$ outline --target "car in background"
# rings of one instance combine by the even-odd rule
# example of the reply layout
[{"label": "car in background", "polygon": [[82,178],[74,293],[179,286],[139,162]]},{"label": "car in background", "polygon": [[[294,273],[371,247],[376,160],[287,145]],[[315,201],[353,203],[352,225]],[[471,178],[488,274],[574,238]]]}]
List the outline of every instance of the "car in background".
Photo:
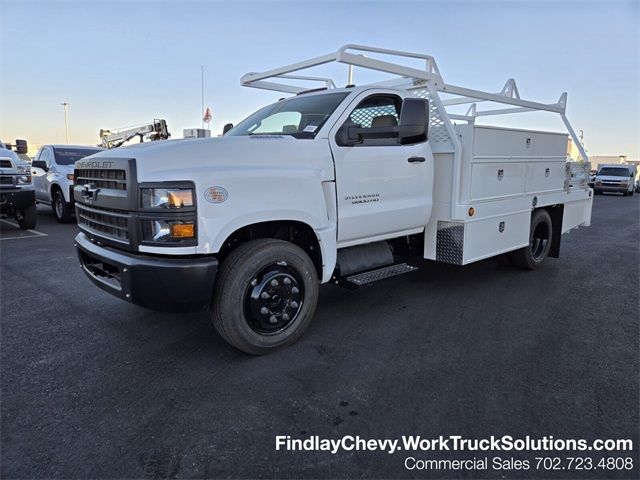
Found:
[{"label": "car in background", "polygon": [[635,177],[636,173],[634,165],[613,164],[611,165],[601,165],[598,170],[594,184],[594,193],[598,194],[606,192],[611,193],[620,193],[626,196],[633,195],[635,188]]},{"label": "car in background", "polygon": [[27,142],[23,140],[16,140],[16,153],[11,148],[11,144],[6,144],[0,141],[0,217],[10,216],[15,218],[20,229],[32,229],[36,227],[37,217],[34,188],[29,164],[19,157],[27,153]]},{"label": "car in background", "polygon": [[35,190],[36,201],[42,204],[51,205],[57,220],[62,223],[70,222],[72,213],[74,209],[73,191],[74,179],[74,166],[75,162],[88,156],[102,151],[102,148],[77,145],[43,145],[39,150],[31,165]]}]

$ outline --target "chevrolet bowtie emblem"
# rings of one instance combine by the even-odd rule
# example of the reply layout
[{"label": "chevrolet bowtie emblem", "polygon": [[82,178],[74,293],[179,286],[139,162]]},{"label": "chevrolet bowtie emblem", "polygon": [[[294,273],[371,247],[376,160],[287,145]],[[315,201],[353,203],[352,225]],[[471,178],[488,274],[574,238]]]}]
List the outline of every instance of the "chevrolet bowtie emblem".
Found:
[{"label": "chevrolet bowtie emblem", "polygon": [[97,199],[97,196],[100,189],[94,186],[96,185],[93,184],[88,184],[84,185],[81,192],[81,196],[86,200],[92,201]]}]

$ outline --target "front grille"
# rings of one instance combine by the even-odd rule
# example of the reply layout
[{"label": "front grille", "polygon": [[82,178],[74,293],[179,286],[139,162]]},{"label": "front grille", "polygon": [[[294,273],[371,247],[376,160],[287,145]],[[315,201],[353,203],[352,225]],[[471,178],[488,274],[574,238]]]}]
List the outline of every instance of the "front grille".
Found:
[{"label": "front grille", "polygon": [[0,168],[12,168],[12,162],[9,160],[2,159],[1,161],[0,159]]},{"label": "front grille", "polygon": [[129,242],[129,233],[128,222],[129,216],[126,212],[98,207],[88,207],[79,203],[75,203],[76,215],[78,224],[92,231],[104,236],[118,241]]},{"label": "front grille", "polygon": [[75,169],[75,181],[76,185],[92,184],[99,188],[121,190],[127,190],[126,175],[125,170],[117,169]]},{"label": "front grille", "polygon": [[0,185],[13,185],[14,183],[14,177],[12,176],[6,175],[2,175],[4,176],[0,176]]}]

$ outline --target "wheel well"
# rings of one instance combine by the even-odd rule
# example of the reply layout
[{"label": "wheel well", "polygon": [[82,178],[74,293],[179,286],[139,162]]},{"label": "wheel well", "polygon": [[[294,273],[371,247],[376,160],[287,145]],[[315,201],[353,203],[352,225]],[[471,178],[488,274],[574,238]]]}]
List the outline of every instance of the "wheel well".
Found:
[{"label": "wheel well", "polygon": [[563,204],[541,207],[548,212],[551,218],[552,226],[552,235],[551,244],[548,256],[555,258],[559,258],[562,229],[564,206]]},{"label": "wheel well", "polygon": [[56,191],[61,191],[62,193],[62,188],[57,184],[53,184],[50,191],[51,199],[53,202],[53,197]]},{"label": "wheel well", "polygon": [[317,270],[318,277],[322,279],[322,257],[319,242],[314,230],[308,225],[302,222],[294,221],[270,221],[249,225],[241,228],[232,233],[225,241],[222,246],[219,253],[219,258],[221,261],[233,250],[244,243],[251,240],[265,238],[274,238],[288,241],[300,247],[310,256]]}]

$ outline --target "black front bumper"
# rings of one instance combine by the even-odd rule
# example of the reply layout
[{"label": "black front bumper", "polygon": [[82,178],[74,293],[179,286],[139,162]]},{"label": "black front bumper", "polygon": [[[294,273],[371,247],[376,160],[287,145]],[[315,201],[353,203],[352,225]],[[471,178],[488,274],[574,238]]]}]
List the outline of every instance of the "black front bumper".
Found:
[{"label": "black front bumper", "polygon": [[11,189],[0,189],[0,213],[9,213],[26,208],[35,203],[35,190],[17,189],[13,188]]},{"label": "black front bumper", "polygon": [[218,266],[218,259],[211,257],[185,258],[173,258],[134,254],[95,244],[83,233],[79,233],[74,239],[82,269],[95,285],[124,300],[146,308],[162,311],[196,311],[208,307],[212,297]]}]

